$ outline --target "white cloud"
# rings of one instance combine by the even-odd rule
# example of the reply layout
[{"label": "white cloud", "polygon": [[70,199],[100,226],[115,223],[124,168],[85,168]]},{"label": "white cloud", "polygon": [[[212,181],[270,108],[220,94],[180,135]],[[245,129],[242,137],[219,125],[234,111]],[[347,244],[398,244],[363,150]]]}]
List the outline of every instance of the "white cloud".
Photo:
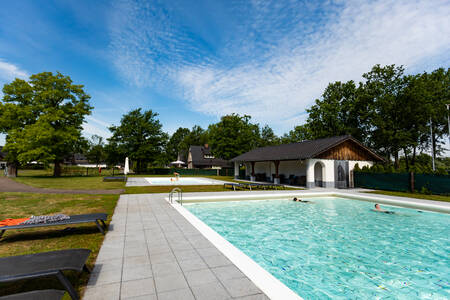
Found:
[{"label": "white cloud", "polygon": [[450,51],[450,5],[444,1],[377,1],[379,2],[362,4],[350,3],[341,12],[336,20],[330,20],[327,31],[315,36],[306,44],[291,49],[287,43],[271,52],[271,56],[261,64],[243,64],[230,69],[208,65],[183,67],[180,71],[178,79],[184,90],[184,94],[192,109],[201,112],[218,116],[229,113],[237,112],[251,115],[261,122],[277,125],[284,128],[291,128],[293,124],[298,124],[302,117],[297,118],[314,99],[319,97],[328,83],[335,81],[360,80],[362,74],[376,64],[403,64],[409,67],[424,63],[427,58]]},{"label": "white cloud", "polygon": [[98,119],[91,116],[86,116],[86,120],[83,124],[83,132],[89,136],[96,135],[100,136],[106,139],[110,137],[112,133],[107,129],[112,125],[107,122]]},{"label": "white cloud", "polygon": [[[414,0],[342,1],[307,4],[291,1],[277,1],[254,1],[250,4],[235,6],[231,2],[229,15],[234,15],[237,25],[234,31],[221,32],[224,36],[214,54],[207,52],[193,36],[186,31],[186,27],[175,18],[171,9],[166,6],[140,4],[121,1],[114,16],[111,32],[111,47],[115,65],[120,74],[133,85],[156,87],[166,93],[178,93],[192,110],[214,116],[220,116],[230,113],[250,114],[259,122],[285,131],[304,121],[306,108],[321,94],[328,83],[335,81],[357,80],[375,64],[402,64],[411,69],[422,71],[422,67],[435,68],[428,63],[437,57],[444,57],[437,63],[450,62],[450,5],[448,1]],[[173,86],[167,90],[168,84]]]},{"label": "white cloud", "polygon": [[16,78],[26,79],[29,76],[27,72],[21,69],[15,65],[13,64],[0,59],[0,80],[3,81],[10,81],[15,79]]}]

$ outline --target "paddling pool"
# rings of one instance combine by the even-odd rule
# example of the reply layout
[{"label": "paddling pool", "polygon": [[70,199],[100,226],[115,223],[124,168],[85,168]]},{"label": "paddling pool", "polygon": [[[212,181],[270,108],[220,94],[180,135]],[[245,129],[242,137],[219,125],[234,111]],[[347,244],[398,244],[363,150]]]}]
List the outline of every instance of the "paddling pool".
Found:
[{"label": "paddling pool", "polygon": [[317,197],[309,199],[313,203],[300,203],[289,200],[271,200],[231,201],[196,203],[187,203],[183,206],[304,299],[450,299],[450,216],[442,213],[422,212],[413,209],[382,206],[396,213],[388,214],[371,211],[373,203],[337,197]]}]

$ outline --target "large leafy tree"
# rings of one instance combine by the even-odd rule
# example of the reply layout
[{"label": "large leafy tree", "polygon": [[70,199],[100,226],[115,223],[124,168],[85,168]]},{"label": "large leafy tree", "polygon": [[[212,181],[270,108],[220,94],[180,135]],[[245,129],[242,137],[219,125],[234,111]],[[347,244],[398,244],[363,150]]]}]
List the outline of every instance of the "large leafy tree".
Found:
[{"label": "large leafy tree", "polygon": [[225,159],[230,159],[248,151],[258,146],[258,142],[260,138],[259,125],[250,123],[250,116],[245,115],[241,116],[237,114],[230,114],[222,117],[219,123],[210,125],[208,129],[209,133],[209,141],[212,147],[212,150],[215,156]]},{"label": "large leafy tree", "polygon": [[280,144],[280,139],[274,132],[272,128],[267,125],[265,125],[265,126],[261,128],[261,134],[260,141],[258,146],[262,147],[267,146],[271,146]]},{"label": "large leafy tree", "polygon": [[309,129],[308,124],[303,124],[305,125],[300,125],[296,126],[293,130],[289,131],[289,133],[285,134],[281,137],[281,143],[285,144],[303,142],[301,141],[307,140],[312,138]]},{"label": "large leafy tree", "polygon": [[158,114],[150,110],[142,112],[140,108],[123,115],[119,126],[113,126],[109,128],[112,133],[112,137],[108,141],[118,147],[118,151],[128,157],[136,163],[136,169],[137,173],[143,172],[149,163],[153,163],[161,161],[161,157],[168,139],[168,135],[162,131],[162,126],[160,122],[157,118]]},{"label": "large leafy tree", "polygon": [[83,140],[81,136],[82,126],[85,116],[90,114],[92,108],[89,104],[90,97],[83,89],[83,85],[73,84],[71,78],[60,73],[44,72],[30,76],[29,80],[16,79],[9,84],[5,84],[3,88],[3,98],[0,104],[0,132],[7,133],[5,149],[8,153],[10,162],[26,163],[32,161],[38,161],[44,163],[54,163],[54,176],[60,176],[61,172],[60,165],[67,155],[78,150],[81,141]]},{"label": "large leafy tree", "polygon": [[201,127],[197,125],[195,125],[191,130],[184,138],[179,145],[179,149],[186,155],[188,151],[190,146],[195,145],[203,145],[207,143],[208,143],[208,132],[206,131]]},{"label": "large leafy tree", "polygon": [[175,161],[178,157],[179,153],[181,156],[186,157],[186,153],[188,149],[187,149],[185,144],[181,144],[190,133],[190,129],[186,128],[179,127],[173,134],[170,138],[167,144],[166,149],[166,153],[169,161]]},{"label": "large leafy tree", "polygon": [[94,134],[88,142],[88,147],[86,152],[86,156],[89,162],[94,163],[98,166],[101,162],[105,161],[106,157],[105,145],[104,142],[103,137]]}]

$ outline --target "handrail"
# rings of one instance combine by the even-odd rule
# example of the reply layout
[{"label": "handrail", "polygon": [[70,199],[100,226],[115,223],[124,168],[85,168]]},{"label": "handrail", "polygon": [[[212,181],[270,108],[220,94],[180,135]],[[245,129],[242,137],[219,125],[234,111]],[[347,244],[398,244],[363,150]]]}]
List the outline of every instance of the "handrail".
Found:
[{"label": "handrail", "polygon": [[178,197],[178,201],[182,206],[182,192],[181,188],[177,188],[179,187],[172,189],[170,193],[169,194],[169,201],[172,205],[173,203],[173,195],[176,191]]}]

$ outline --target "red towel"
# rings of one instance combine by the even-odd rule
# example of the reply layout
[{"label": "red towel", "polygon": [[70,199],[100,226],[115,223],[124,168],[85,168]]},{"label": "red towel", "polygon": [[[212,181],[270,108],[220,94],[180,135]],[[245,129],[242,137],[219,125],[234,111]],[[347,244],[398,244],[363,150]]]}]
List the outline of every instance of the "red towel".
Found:
[{"label": "red towel", "polygon": [[12,226],[17,225],[30,219],[31,218],[20,218],[18,219],[7,219],[0,221],[0,227],[5,226]]}]

